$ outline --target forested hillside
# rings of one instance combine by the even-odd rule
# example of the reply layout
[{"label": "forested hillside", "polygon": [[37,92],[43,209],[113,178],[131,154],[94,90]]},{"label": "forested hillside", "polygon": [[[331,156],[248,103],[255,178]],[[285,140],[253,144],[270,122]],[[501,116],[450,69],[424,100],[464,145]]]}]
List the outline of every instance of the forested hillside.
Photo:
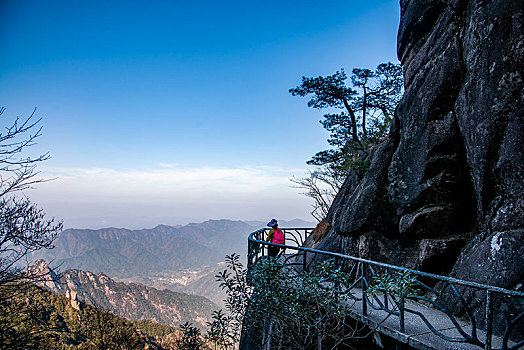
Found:
[{"label": "forested hillside", "polygon": [[168,334],[175,332],[174,328],[149,321],[135,323],[111,313],[100,310],[90,305],[72,303],[70,299],[55,294],[41,287],[33,285],[19,285],[17,293],[13,298],[5,299],[9,289],[2,287],[0,291],[0,301],[3,311],[0,315],[0,348],[5,349],[143,349],[159,349],[163,339]]}]

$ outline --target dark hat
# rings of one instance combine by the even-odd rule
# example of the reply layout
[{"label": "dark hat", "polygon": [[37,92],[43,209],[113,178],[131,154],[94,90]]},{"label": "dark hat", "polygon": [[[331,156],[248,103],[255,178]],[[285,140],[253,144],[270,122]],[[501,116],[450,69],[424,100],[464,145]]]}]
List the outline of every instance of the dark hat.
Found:
[{"label": "dark hat", "polygon": [[267,225],[269,227],[273,227],[277,225],[277,221],[276,219],[272,219]]}]

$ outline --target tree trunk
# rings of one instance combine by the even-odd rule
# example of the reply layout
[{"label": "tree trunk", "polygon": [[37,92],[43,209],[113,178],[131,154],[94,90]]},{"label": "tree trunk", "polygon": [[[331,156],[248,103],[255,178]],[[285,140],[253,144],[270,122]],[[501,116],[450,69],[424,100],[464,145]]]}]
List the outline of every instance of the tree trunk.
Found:
[{"label": "tree trunk", "polygon": [[367,102],[367,90],[364,84],[363,89],[363,97],[362,116],[362,128],[364,139],[367,135],[366,126],[366,122]]},{"label": "tree trunk", "polygon": [[346,98],[343,98],[343,103],[350,116],[351,121],[352,137],[354,142],[359,143],[360,143],[359,136],[358,138],[357,126],[356,117],[354,113]]}]

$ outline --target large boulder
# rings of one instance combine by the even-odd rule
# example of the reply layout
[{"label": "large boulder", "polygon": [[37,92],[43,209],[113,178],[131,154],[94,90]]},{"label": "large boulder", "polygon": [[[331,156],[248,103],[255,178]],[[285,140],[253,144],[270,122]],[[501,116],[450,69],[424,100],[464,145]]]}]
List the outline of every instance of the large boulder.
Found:
[{"label": "large boulder", "polygon": [[[522,290],[524,283],[524,63],[524,7],[520,1],[496,0],[401,0],[401,20],[398,36],[398,55],[404,69],[405,94],[397,109],[394,122],[388,139],[371,151],[369,171],[360,179],[350,176],[335,199],[327,218],[333,229],[323,240],[337,236],[335,245],[316,241],[315,246],[330,246],[349,254],[397,264],[509,289]],[[482,304],[485,293],[463,291],[466,300],[476,306],[475,315],[483,318]],[[509,305],[497,300],[496,306],[515,316],[523,305]],[[499,315],[494,324],[505,324]],[[455,297],[448,293],[449,302]]]}]

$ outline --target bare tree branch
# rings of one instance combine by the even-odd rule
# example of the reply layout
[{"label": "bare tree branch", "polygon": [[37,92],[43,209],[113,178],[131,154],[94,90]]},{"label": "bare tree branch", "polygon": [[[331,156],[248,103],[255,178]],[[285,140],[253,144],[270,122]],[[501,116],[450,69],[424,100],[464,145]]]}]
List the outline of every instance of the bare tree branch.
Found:
[{"label": "bare tree branch", "polygon": [[[52,247],[52,242],[62,229],[63,224],[52,219],[46,219],[44,211],[25,197],[22,191],[30,188],[34,185],[50,180],[41,178],[36,170],[37,164],[49,159],[49,153],[33,156],[26,156],[28,148],[36,144],[36,139],[41,136],[42,127],[38,125],[42,119],[35,117],[36,109],[34,109],[30,116],[24,119],[17,118],[0,132],[0,285],[9,285],[15,282],[25,282],[33,280],[39,280],[42,276],[27,267],[31,264],[29,257],[32,252]],[[5,113],[3,106],[0,110],[0,118]]]}]

